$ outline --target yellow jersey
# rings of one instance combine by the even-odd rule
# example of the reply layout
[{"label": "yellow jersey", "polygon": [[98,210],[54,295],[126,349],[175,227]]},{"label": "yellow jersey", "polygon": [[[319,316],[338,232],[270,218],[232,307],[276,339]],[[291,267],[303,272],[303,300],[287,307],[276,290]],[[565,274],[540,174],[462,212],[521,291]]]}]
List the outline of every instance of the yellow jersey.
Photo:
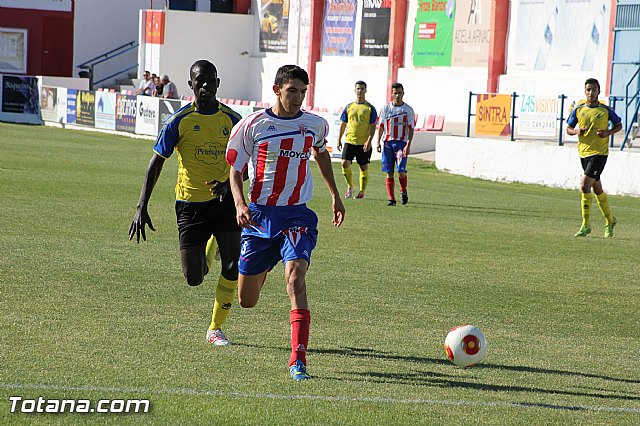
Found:
[{"label": "yellow jersey", "polygon": [[609,129],[609,121],[614,127],[622,121],[613,109],[603,104],[599,104],[595,106],[590,106],[585,103],[581,103],[575,107],[567,120],[567,125],[571,127],[576,127],[576,125],[581,129],[586,129],[585,135],[578,135],[578,148],[579,156],[583,158],[594,155],[608,155],[608,137],[601,138],[597,134],[597,130],[602,130]]},{"label": "yellow jersey", "polygon": [[224,181],[229,179],[230,166],[226,162],[225,155],[230,133],[234,125],[240,121],[241,116],[225,105],[219,103],[213,113],[203,113],[196,110],[195,102],[183,107],[171,116],[160,131],[154,147],[154,152],[164,158],[169,158],[175,149],[178,156],[178,177],[175,189],[177,201],[190,202],[206,202],[214,198],[205,182],[213,180]]},{"label": "yellow jersey", "polygon": [[364,145],[369,138],[371,126],[376,124],[377,116],[377,112],[374,106],[366,101],[362,103],[352,102],[345,107],[341,115],[341,121],[347,124],[347,129],[345,135],[345,141],[350,144],[357,145]]}]

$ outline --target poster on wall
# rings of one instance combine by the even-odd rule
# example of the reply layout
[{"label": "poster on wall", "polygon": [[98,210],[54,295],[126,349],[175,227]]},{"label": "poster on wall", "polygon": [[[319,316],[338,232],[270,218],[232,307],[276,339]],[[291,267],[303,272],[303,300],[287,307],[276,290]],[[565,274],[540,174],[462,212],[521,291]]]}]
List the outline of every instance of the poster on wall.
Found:
[{"label": "poster on wall", "polygon": [[147,135],[156,136],[158,132],[159,102],[159,98],[147,96],[137,96],[137,114],[135,128],[135,133]]},{"label": "poster on wall", "polygon": [[55,122],[57,119],[57,101],[58,103],[57,94],[57,88],[53,87],[42,86],[40,97],[40,104],[42,119],[45,121]]},{"label": "poster on wall", "polygon": [[511,129],[510,125],[511,117],[511,95],[495,94],[477,94],[476,107],[475,126],[476,134],[482,135],[505,136],[510,135]]},{"label": "poster on wall", "polygon": [[474,67],[486,67],[488,63],[489,43],[491,35],[490,29],[491,11],[491,0],[457,0],[455,8],[454,31],[452,43],[451,58],[451,66]]},{"label": "poster on wall", "polygon": [[160,99],[159,103],[159,107],[158,132],[169,118],[182,107],[182,101],[178,100]]},{"label": "poster on wall", "polygon": [[560,2],[548,0],[518,0],[513,29],[515,38],[509,51],[508,62],[508,69],[528,71],[594,71],[605,72],[607,67],[607,55],[609,31],[607,30],[610,17],[610,2],[606,0],[580,0]]},{"label": "poster on wall", "polygon": [[27,73],[27,29],[4,28],[0,28],[0,72],[15,73]]},{"label": "poster on wall", "polygon": [[557,95],[520,94],[516,101],[516,116],[518,117],[516,129],[518,136],[557,137],[558,121],[557,119],[560,101]]},{"label": "poster on wall", "polygon": [[105,92],[103,91],[94,92],[96,96],[95,103],[95,127],[98,128],[110,130],[115,130],[115,115],[116,93]]},{"label": "poster on wall", "polygon": [[164,11],[158,10],[147,10],[145,13],[145,43],[162,45],[164,44],[165,28],[165,15]]},{"label": "poster on wall", "polygon": [[388,56],[389,33],[391,12],[391,0],[364,0],[363,6],[360,45],[360,56],[375,56],[384,57]]},{"label": "poster on wall", "polygon": [[325,10],[323,26],[323,39],[322,43],[324,56],[353,56],[354,52],[354,40],[356,16],[357,4],[357,0],[325,0]]},{"label": "poster on wall", "polygon": [[120,94],[117,94],[116,99],[116,105],[115,124],[116,130],[135,133],[136,123],[137,107],[136,96]]},{"label": "poster on wall", "polygon": [[67,88],[59,87],[57,89],[57,104],[56,121],[59,123],[67,123]]},{"label": "poster on wall", "polygon": [[456,6],[456,2],[452,1],[426,0],[420,0],[418,6],[414,30],[413,51],[413,62],[414,66],[451,66],[452,45],[454,26],[454,21]]},{"label": "poster on wall", "polygon": [[260,24],[259,31],[259,48],[261,52],[277,52],[286,53],[288,49],[288,32],[289,10],[289,0],[257,0],[259,11],[258,15]]},{"label": "poster on wall", "polygon": [[95,93],[90,91],[79,90],[77,95],[76,106],[76,123],[82,125],[94,127],[95,125]]},{"label": "poster on wall", "polygon": [[75,124],[77,116],[77,98],[78,90],[74,89],[67,89],[67,97],[66,122],[69,124]]}]

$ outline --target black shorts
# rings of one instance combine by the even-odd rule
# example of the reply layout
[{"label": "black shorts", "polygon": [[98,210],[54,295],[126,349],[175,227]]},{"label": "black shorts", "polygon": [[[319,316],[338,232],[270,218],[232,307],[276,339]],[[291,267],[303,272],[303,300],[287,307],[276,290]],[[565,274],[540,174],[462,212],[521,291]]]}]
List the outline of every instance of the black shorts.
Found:
[{"label": "black shorts", "polygon": [[586,176],[592,178],[599,182],[600,176],[604,170],[606,162],[608,157],[605,155],[593,155],[587,157],[581,158],[581,162],[585,177]]},{"label": "black shorts", "polygon": [[229,191],[221,203],[218,198],[207,202],[195,202],[191,203],[187,202],[177,201],[175,206],[179,235],[180,249],[196,246],[207,242],[211,235],[221,232],[227,232],[231,231],[240,232],[240,229],[237,223],[235,206],[232,195]]},{"label": "black shorts", "polygon": [[360,166],[369,164],[372,152],[371,148],[368,152],[364,152],[364,145],[356,145],[348,143],[345,143],[343,148],[342,155],[342,160],[352,161],[355,157],[357,162]]}]

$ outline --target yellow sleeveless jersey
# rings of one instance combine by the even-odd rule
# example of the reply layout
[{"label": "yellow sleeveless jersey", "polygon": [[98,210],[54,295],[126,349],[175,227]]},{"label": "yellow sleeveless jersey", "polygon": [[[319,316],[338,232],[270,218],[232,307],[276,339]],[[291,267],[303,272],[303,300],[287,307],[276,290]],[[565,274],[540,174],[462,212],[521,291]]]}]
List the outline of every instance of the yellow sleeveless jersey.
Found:
[{"label": "yellow sleeveless jersey", "polygon": [[568,126],[573,127],[577,126],[581,129],[586,129],[586,133],[579,136],[578,148],[579,156],[583,158],[594,155],[608,155],[608,137],[601,138],[597,135],[597,131],[609,129],[609,121],[614,126],[622,121],[615,111],[606,105],[602,104],[595,106],[589,106],[585,103],[578,105],[572,112],[567,120]]},{"label": "yellow sleeveless jersey", "polygon": [[355,102],[351,102],[346,106],[341,115],[341,121],[347,123],[347,129],[345,135],[345,141],[350,144],[357,145],[364,145],[369,137],[371,125],[375,125],[377,118],[377,111],[371,104],[365,101],[364,103],[359,104]]},{"label": "yellow sleeveless jersey", "polygon": [[154,147],[154,151],[163,158],[169,158],[175,149],[178,156],[178,178],[175,190],[177,200],[188,202],[206,202],[214,198],[210,192],[210,187],[204,183],[211,180],[226,181],[229,177],[230,167],[224,158],[232,127],[241,119],[240,115],[225,105],[219,104],[214,113],[202,113],[197,111],[195,104],[190,104],[185,106],[172,115],[165,124],[159,134]]}]

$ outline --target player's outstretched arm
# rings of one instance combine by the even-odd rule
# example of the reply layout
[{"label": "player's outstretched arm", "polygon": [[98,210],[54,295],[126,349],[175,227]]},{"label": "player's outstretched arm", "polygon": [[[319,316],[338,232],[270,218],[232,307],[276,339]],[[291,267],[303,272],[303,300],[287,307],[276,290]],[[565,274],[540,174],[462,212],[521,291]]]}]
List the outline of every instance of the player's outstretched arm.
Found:
[{"label": "player's outstretched arm", "polygon": [[332,198],[333,219],[332,221],[335,226],[340,226],[344,220],[345,213],[345,209],[338,191],[334,177],[329,153],[326,150],[319,153],[313,152],[321,174],[331,194]]},{"label": "player's outstretched arm", "polygon": [[231,167],[230,174],[230,179],[229,179],[231,191],[233,196],[236,209],[236,216],[238,225],[242,228],[250,227],[256,225],[252,219],[252,215],[246,203],[243,192],[243,180],[244,182],[243,174],[239,172],[233,167]]},{"label": "player's outstretched arm", "polygon": [[129,230],[129,238],[131,241],[135,235],[136,240],[139,244],[140,236],[146,241],[145,225],[148,225],[151,230],[155,231],[148,213],[147,208],[153,189],[162,170],[165,159],[155,152],[150,161],[145,177],[134,217]]}]

